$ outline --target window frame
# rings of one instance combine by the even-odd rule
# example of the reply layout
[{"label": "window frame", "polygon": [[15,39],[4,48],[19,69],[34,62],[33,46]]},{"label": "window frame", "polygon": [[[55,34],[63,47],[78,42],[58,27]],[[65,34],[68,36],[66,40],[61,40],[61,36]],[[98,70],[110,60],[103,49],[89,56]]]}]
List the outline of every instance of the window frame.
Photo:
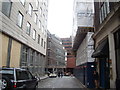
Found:
[{"label": "window frame", "polygon": [[11,14],[12,4],[11,0],[8,0],[10,4],[9,13],[9,15],[5,14],[3,11],[3,3],[7,3],[6,2],[2,2],[2,10],[1,11],[5,16],[10,17]]},{"label": "window frame", "polygon": [[44,33],[44,28],[43,24],[41,29],[42,33]]},{"label": "window frame", "polygon": [[38,34],[38,44],[40,44],[40,34]]},{"label": "window frame", "polygon": [[[22,29],[23,24],[23,20],[24,16],[20,11],[18,11],[17,20],[17,26],[21,28]],[[19,14],[22,16],[21,25],[18,24],[18,21],[19,17],[18,19]],[[20,21],[20,20],[19,19],[19,21]]]},{"label": "window frame", "polygon": [[35,51],[31,49],[30,56],[30,65],[33,66],[33,64],[35,57],[34,59],[35,54]]},{"label": "window frame", "polygon": [[[23,70],[16,70],[17,78],[17,80],[29,80],[29,77],[27,71]],[[22,77],[19,76],[23,75],[22,76]],[[19,73],[19,74],[18,75],[18,73]],[[23,77],[24,76],[26,77]]]},{"label": "window frame", "polygon": [[40,16],[42,16],[42,7],[40,7]]},{"label": "window frame", "polygon": [[39,20],[39,29],[41,29],[41,20]]},{"label": "window frame", "polygon": [[[33,7],[31,3],[29,3],[28,12],[29,15],[32,16]],[[31,11],[30,9],[31,6]]]},{"label": "window frame", "polygon": [[27,66],[28,59],[29,51],[28,52],[29,48],[24,45],[22,47],[21,57],[21,61],[20,66],[22,67],[23,66]]},{"label": "window frame", "polygon": [[[36,40],[36,31],[37,30],[33,29],[33,35],[35,35],[31,37],[35,40]],[[34,32],[35,30],[35,34]]]},{"label": "window frame", "polygon": [[35,13],[34,22],[37,24],[38,15]]},{"label": "window frame", "polygon": [[44,40],[44,50],[46,47],[46,42]]},{"label": "window frame", "polygon": [[41,38],[41,45],[43,48],[43,38]]},{"label": "window frame", "polygon": [[100,23],[102,23],[105,19],[106,17],[107,19],[107,15],[110,13],[110,9],[109,0],[105,0],[105,1],[101,3],[100,1],[100,5],[99,9],[100,15],[99,13],[100,17],[99,15]]},{"label": "window frame", "polygon": [[36,0],[36,7],[38,8],[39,7],[39,3],[38,0]]},{"label": "window frame", "polygon": [[[30,35],[31,28],[31,24],[28,22],[27,21],[27,25],[29,24],[29,27],[28,26],[27,26],[27,27],[26,34]],[[28,27],[29,29],[29,33],[28,31]]]},{"label": "window frame", "polygon": [[25,1],[27,0],[24,0],[24,2],[21,0],[19,0],[22,5],[25,6]]}]

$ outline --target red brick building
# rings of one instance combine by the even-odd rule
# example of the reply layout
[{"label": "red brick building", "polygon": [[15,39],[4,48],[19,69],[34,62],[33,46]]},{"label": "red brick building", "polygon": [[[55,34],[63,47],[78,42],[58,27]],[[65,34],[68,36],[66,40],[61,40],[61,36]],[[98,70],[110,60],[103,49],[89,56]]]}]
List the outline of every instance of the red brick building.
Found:
[{"label": "red brick building", "polygon": [[73,73],[73,69],[74,69],[76,65],[75,56],[72,51],[72,38],[71,37],[69,38],[61,38],[63,46],[64,46],[67,52],[67,61],[66,65],[67,63],[66,67],[66,71],[69,72]]}]

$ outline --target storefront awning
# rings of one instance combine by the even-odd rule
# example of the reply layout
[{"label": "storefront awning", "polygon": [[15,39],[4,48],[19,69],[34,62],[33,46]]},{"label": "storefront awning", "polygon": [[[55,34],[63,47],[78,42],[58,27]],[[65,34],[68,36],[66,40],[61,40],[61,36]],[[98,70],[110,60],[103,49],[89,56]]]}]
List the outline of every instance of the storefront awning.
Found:
[{"label": "storefront awning", "polygon": [[108,51],[109,47],[108,44],[108,40],[107,39],[105,40],[101,43],[100,43],[93,53],[92,56],[92,58],[102,58],[107,57],[109,52]]}]

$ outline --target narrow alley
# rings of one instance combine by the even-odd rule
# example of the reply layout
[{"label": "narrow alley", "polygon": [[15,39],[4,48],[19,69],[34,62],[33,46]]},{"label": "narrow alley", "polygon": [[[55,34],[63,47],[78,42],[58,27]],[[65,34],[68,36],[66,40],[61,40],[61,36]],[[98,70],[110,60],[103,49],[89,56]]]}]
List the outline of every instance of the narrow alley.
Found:
[{"label": "narrow alley", "polygon": [[67,88],[65,89],[70,88],[84,88],[84,86],[74,77],[68,76],[64,76],[61,78],[56,77],[58,78],[48,78],[39,82],[38,88],[47,88],[51,89],[50,88],[52,89],[57,88],[55,89],[60,88],[62,88],[60,89]]},{"label": "narrow alley", "polygon": [[104,90],[120,90],[120,0],[0,0],[0,90],[28,90],[32,89],[37,90],[47,90],[65,90],[63,89],[72,90],[91,90],[95,89]]}]

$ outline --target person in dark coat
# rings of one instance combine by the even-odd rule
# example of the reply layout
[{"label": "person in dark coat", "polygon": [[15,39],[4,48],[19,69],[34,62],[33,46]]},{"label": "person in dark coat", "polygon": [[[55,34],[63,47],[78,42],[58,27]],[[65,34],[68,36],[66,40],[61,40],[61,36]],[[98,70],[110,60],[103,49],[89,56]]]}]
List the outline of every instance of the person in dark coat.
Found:
[{"label": "person in dark coat", "polygon": [[58,74],[58,76],[59,78],[61,73],[59,69]]},{"label": "person in dark coat", "polygon": [[98,72],[94,71],[93,74],[94,81],[95,85],[95,88],[99,88],[99,84],[98,83],[99,77]]},{"label": "person in dark coat", "polygon": [[61,78],[63,77],[63,72],[62,70],[60,74]]}]

